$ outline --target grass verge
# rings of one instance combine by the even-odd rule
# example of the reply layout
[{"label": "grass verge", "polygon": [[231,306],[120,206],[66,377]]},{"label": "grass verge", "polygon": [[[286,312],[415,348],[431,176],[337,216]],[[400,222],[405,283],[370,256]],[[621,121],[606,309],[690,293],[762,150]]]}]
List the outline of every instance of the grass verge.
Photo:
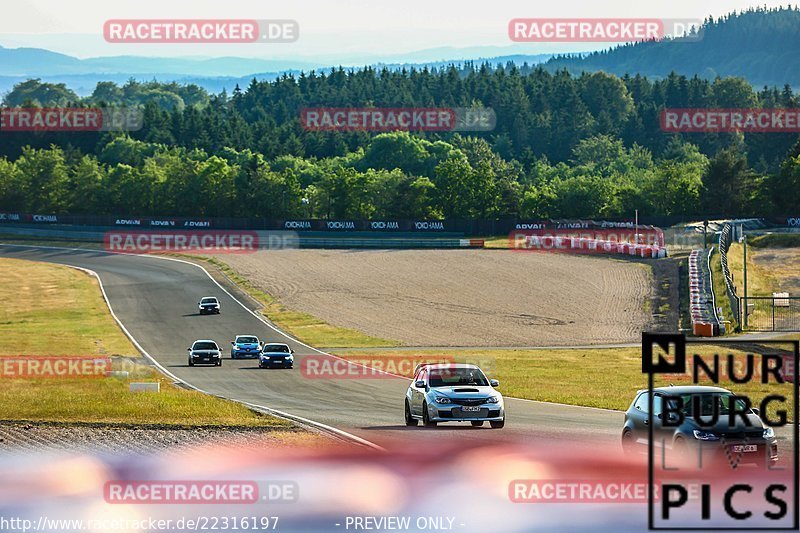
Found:
[{"label": "grass verge", "polygon": [[[290,429],[291,424],[281,419],[256,413],[239,404],[177,387],[167,378],[141,362],[136,351],[112,318],[103,300],[96,280],[77,270],[63,266],[0,257],[0,300],[4,302],[0,312],[0,363],[22,356],[78,356],[107,357],[112,359],[112,369],[129,371],[128,378],[99,377],[39,378],[8,377],[6,373],[0,374],[0,420],[24,420],[33,421],[155,424],[181,426],[239,426]],[[158,381],[162,385],[160,393],[130,393],[129,381]]]},{"label": "grass verge", "polygon": [[[500,380],[499,391],[508,396],[546,402],[620,410],[626,410],[637,390],[647,388],[647,377],[641,371],[641,348],[610,348],[606,349],[477,350],[434,350],[414,350],[412,364],[401,364],[403,352],[395,350],[389,353],[352,350],[336,353],[345,358],[386,370],[395,369],[413,369],[402,373],[408,378],[417,363],[427,360],[437,362],[448,361],[467,362],[479,365],[489,377]],[[757,404],[765,395],[783,392],[787,397],[791,397],[790,384],[783,385],[752,383],[736,385],[726,379],[720,379],[719,385],[740,394],[746,394]],[[740,363],[745,356],[745,352],[712,346],[695,349],[707,361],[717,352],[723,359],[731,352]],[[668,375],[658,386],[691,384],[691,375]],[[737,368],[737,376],[741,375],[741,370]],[[713,384],[701,380],[701,384]]]},{"label": "grass verge", "polygon": [[800,233],[773,233],[752,237],[748,237],[748,243],[754,247],[761,248],[772,248],[795,247],[800,247]]}]

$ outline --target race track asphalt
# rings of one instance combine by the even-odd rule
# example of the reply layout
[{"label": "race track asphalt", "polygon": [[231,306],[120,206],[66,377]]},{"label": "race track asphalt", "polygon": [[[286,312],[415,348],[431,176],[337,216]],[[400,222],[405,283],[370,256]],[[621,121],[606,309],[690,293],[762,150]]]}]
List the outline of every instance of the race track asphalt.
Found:
[{"label": "race track asphalt", "polygon": [[[510,441],[546,446],[573,443],[582,448],[618,443],[623,420],[621,412],[511,399],[506,400],[507,420],[505,429],[473,428],[467,424],[444,424],[436,428],[406,427],[403,422],[403,398],[409,380],[387,377],[364,379],[308,379],[300,370],[302,359],[309,356],[321,357],[320,352],[288,337],[258,318],[252,311],[256,305],[234,288],[224,284],[226,292],[202,268],[189,263],[146,256],[110,254],[98,251],[7,245],[0,245],[0,256],[70,265],[91,270],[99,276],[114,313],[141,348],[174,376],[206,392],[299,417],[334,428],[383,447],[404,446],[429,439],[481,439],[489,442]],[[236,334],[254,334],[263,340],[288,343],[296,352],[295,369],[259,370],[256,360],[232,360],[228,359],[230,342]],[[222,347],[225,357],[223,367],[188,367],[186,349],[195,339],[213,338]],[[221,315],[203,316],[197,315],[197,303],[202,296],[215,295],[221,300]]]}]

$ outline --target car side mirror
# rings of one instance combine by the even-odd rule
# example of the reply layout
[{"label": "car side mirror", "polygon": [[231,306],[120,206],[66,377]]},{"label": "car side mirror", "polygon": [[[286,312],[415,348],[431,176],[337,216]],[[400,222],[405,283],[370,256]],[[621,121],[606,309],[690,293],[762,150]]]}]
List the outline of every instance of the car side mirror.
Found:
[{"label": "car side mirror", "polygon": [[490,385],[494,388],[498,387],[500,384],[500,382],[499,381],[495,379],[491,379],[490,381]]},{"label": "car side mirror", "polygon": [[191,348],[187,348],[187,351],[191,351]]},{"label": "car side mirror", "polygon": [[419,380],[414,383],[414,384],[416,388],[425,388],[425,381],[423,380]]},{"label": "car side mirror", "polygon": [[231,341],[231,345],[235,345],[235,341]]},{"label": "car side mirror", "polygon": [[292,349],[290,349],[290,353],[293,354],[296,352]]}]

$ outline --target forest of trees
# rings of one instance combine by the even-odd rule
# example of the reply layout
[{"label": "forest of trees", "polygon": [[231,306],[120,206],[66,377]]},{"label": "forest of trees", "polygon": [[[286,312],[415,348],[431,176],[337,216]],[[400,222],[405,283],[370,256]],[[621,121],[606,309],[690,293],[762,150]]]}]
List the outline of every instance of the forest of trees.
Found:
[{"label": "forest of trees", "polygon": [[634,72],[647,76],[665,77],[672,71],[690,74],[696,73],[703,78],[712,79],[718,76],[737,76],[746,78],[754,85],[782,85],[789,82],[797,86],[798,67],[800,63],[800,11],[796,5],[776,8],[759,7],[732,13],[716,19],[708,17],[704,20],[699,34],[677,42],[669,40],[621,45],[610,49],[581,56],[556,57],[547,62],[546,69],[557,70],[565,68],[574,73],[600,70],[621,75],[627,72]]},{"label": "forest of trees", "polygon": [[[594,73],[573,74],[539,68],[482,65],[438,70],[337,69],[253,82],[246,88],[213,95],[194,85],[129,82],[122,86],[107,82],[98,84],[92,96],[82,100],[66,87],[29,79],[4,97],[7,106],[142,106],[145,127],[130,133],[40,133],[0,132],[0,209],[27,212],[214,216],[347,218],[457,218],[630,217],[636,208],[643,215],[753,215],[796,214],[800,188],[800,145],[797,133],[666,134],[659,129],[659,112],[666,107],[798,107],[798,98],[789,85],[754,90],[745,79],[732,77],[709,80],[672,74],[662,79]],[[497,129],[487,133],[325,132],[304,131],[299,120],[302,107],[355,107],[491,107],[497,115]]]}]

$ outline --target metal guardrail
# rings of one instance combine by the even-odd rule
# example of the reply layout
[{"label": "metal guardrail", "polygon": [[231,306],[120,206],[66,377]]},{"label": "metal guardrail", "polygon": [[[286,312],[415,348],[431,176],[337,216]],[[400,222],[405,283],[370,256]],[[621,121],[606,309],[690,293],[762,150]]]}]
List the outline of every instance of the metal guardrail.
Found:
[{"label": "metal guardrail", "polygon": [[734,229],[733,225],[729,223],[725,223],[720,233],[719,242],[719,249],[721,264],[726,286],[726,291],[730,304],[734,319],[741,328],[741,306],[740,299],[736,291],[736,287],[733,280],[728,263],[727,253],[732,243]]},{"label": "metal guardrail", "polygon": [[[308,248],[370,248],[374,249],[399,248],[411,249],[416,248],[484,248],[484,240],[450,238],[438,238],[431,236],[423,236],[400,238],[388,235],[376,235],[370,238],[354,238],[346,236],[328,237],[309,236],[292,232],[284,232],[292,234],[291,247]],[[65,229],[59,229],[19,227],[11,227],[5,226],[0,228],[0,235],[18,236],[33,239],[44,239],[53,238],[66,241],[85,242],[104,242],[105,231],[83,231],[79,228]],[[262,248],[269,248],[267,235],[281,232],[255,231],[262,239]],[[123,228],[110,231],[125,231]],[[170,229],[163,232],[170,233]]]},{"label": "metal guardrail", "polygon": [[307,238],[301,235],[299,239],[299,248],[374,248],[378,249],[395,248],[402,248],[406,249],[419,248],[483,248],[483,241],[471,241],[467,239],[435,239],[431,238],[413,239],[380,238],[364,239],[336,238]]},{"label": "metal guardrail", "polygon": [[693,334],[697,336],[714,336],[720,334],[720,322],[715,307],[715,299],[710,268],[710,250],[693,250],[690,255],[688,264],[689,274],[689,288],[690,310]]}]

